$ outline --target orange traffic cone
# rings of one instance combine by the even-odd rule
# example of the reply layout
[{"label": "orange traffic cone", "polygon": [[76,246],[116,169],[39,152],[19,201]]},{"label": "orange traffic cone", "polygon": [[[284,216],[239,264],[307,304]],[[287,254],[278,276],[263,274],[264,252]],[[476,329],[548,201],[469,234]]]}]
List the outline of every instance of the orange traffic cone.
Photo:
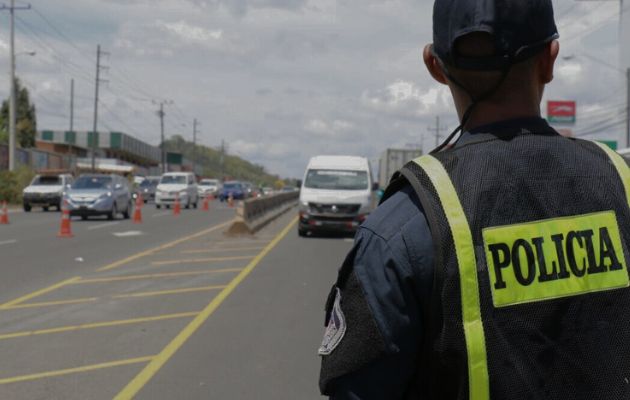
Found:
[{"label": "orange traffic cone", "polygon": [[0,224],[9,224],[8,213],[7,206],[7,202],[5,201],[3,201],[2,207],[2,211],[0,215]]},{"label": "orange traffic cone", "polygon": [[141,194],[138,194],[137,198],[136,199],[136,203],[134,209],[133,222],[134,224],[138,224],[142,223],[142,214],[141,209],[144,202],[143,201]]},{"label": "orange traffic cone", "polygon": [[210,196],[206,196],[203,202],[203,206],[202,210],[205,211],[209,211],[209,206]]},{"label": "orange traffic cone", "polygon": [[177,194],[176,197],[174,206],[173,211],[173,215],[177,216],[180,215],[181,211],[181,206],[179,198],[179,194]]},{"label": "orange traffic cone", "polygon": [[231,193],[228,197],[228,205],[230,208],[234,207],[234,199],[232,194]]},{"label": "orange traffic cone", "polygon": [[69,212],[67,201],[64,201],[60,230],[57,236],[64,238],[70,238],[74,236],[71,231],[71,227],[70,210]]}]

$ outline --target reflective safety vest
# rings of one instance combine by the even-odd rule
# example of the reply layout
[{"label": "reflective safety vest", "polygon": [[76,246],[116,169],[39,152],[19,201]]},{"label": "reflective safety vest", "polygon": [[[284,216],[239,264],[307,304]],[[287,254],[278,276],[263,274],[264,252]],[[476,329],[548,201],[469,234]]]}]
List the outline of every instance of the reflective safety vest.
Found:
[{"label": "reflective safety vest", "polygon": [[630,296],[628,263],[630,259],[630,171],[622,158],[607,147],[592,142],[570,139],[549,132],[545,134],[518,133],[511,136],[474,135],[474,140],[433,156],[423,156],[404,167],[401,173],[413,186],[423,206],[432,234],[436,252],[435,275],[431,303],[427,310],[421,367],[418,373],[418,384],[422,392],[429,390],[431,399],[511,400],[518,399],[630,399]]}]

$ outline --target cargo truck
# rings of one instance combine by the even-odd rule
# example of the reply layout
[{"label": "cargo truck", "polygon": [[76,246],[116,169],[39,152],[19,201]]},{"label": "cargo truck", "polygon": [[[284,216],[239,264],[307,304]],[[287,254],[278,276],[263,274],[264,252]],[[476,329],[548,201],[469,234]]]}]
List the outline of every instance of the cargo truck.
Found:
[{"label": "cargo truck", "polygon": [[388,149],[383,152],[379,160],[379,172],[378,179],[380,187],[384,190],[387,186],[393,174],[402,168],[405,164],[422,155],[422,149],[415,149],[409,148],[407,149]]}]

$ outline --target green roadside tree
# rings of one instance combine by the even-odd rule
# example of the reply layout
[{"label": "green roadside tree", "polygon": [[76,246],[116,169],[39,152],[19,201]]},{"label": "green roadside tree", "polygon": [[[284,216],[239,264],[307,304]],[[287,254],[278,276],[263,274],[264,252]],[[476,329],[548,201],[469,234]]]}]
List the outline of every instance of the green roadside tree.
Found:
[{"label": "green roadside tree", "polygon": [[[36,112],[35,106],[31,103],[28,89],[22,86],[19,80],[16,77],[16,129],[17,143],[20,147],[25,148],[34,147],[37,129]],[[0,110],[0,143],[8,143],[9,119],[9,99],[3,101]]]}]

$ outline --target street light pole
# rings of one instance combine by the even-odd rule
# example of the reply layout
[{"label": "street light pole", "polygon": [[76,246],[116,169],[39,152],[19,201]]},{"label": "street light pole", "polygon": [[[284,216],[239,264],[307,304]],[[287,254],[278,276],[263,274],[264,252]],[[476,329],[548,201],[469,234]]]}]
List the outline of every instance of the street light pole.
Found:
[{"label": "street light pole", "polygon": [[22,7],[15,7],[15,0],[12,0],[9,7],[4,6],[0,7],[0,10],[4,10],[8,9],[10,13],[10,81],[9,116],[9,170],[14,172],[16,165],[16,161],[15,157],[16,149],[16,106],[15,67],[15,25],[14,20],[15,14],[15,10],[27,10],[31,8],[30,4]]},{"label": "street light pole", "polygon": [[16,154],[16,102],[15,98],[16,94],[15,81],[15,66],[14,27],[14,0],[11,0],[10,17],[10,88],[9,111],[9,170],[14,171],[16,167],[15,152]]}]

